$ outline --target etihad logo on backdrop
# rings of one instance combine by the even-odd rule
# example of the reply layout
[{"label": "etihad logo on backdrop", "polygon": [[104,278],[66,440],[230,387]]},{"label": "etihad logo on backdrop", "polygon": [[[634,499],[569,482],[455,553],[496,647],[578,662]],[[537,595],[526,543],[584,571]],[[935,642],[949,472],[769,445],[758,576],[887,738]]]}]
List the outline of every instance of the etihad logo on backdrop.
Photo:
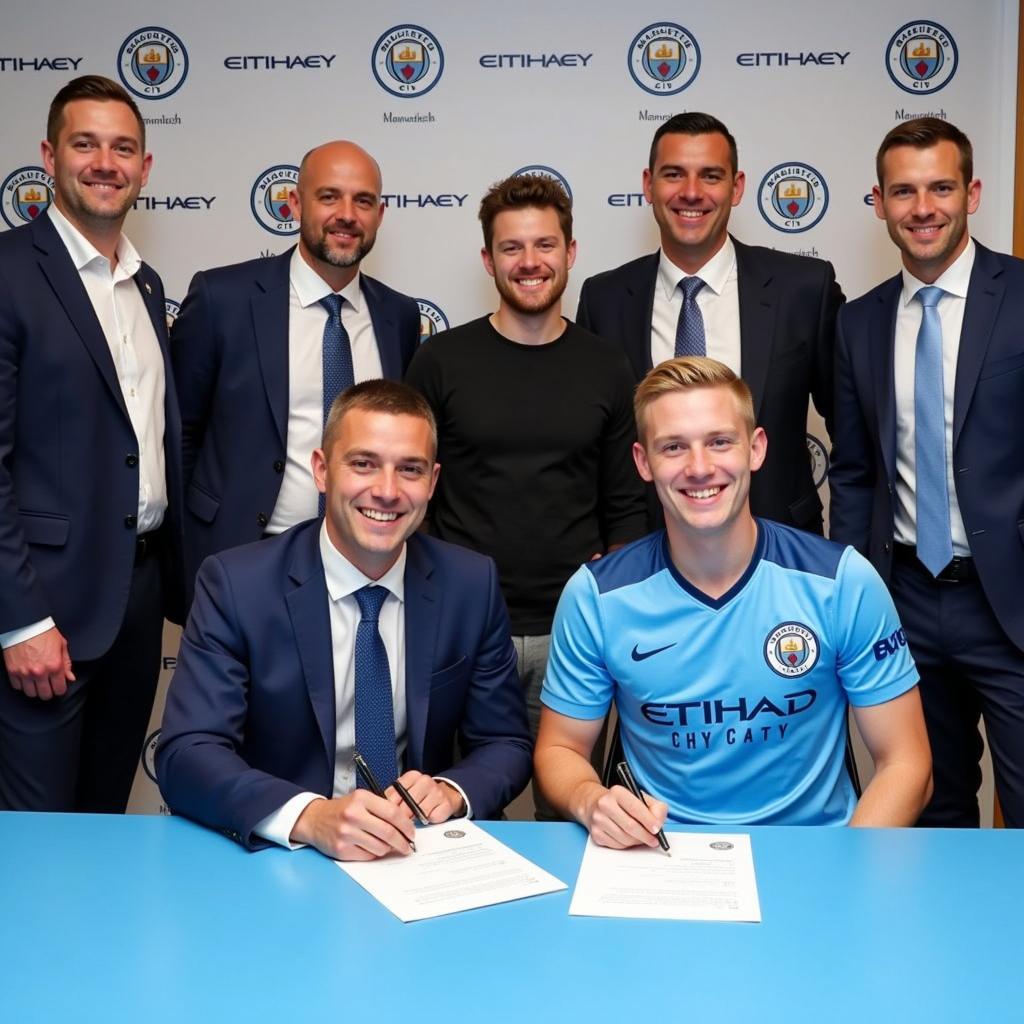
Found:
[{"label": "etihad logo on backdrop", "polygon": [[548,165],[526,165],[512,172],[511,177],[533,175],[553,180],[561,186],[571,201],[573,197],[572,191],[567,179],[560,172],[549,166]]},{"label": "etihad logo on backdrop", "polygon": [[297,69],[328,70],[336,58],[336,54],[313,54],[306,56],[297,56],[251,55],[226,57],[223,62],[227,70],[260,71],[293,70]]},{"label": "etihad logo on backdrop", "polygon": [[54,57],[12,57],[0,56],[0,72],[8,71],[12,72],[65,71],[77,70],[84,58],[60,56]]},{"label": "etihad logo on backdrop", "polygon": [[386,208],[421,208],[434,207],[449,208],[462,207],[469,194],[453,194],[452,193],[430,194],[383,193],[380,199]]},{"label": "etihad logo on backdrop", "polygon": [[156,211],[162,210],[169,211],[185,210],[194,211],[209,210],[217,197],[193,196],[166,196],[162,197],[146,195],[140,195],[133,204],[133,209],[137,210]]},{"label": "etihad logo on backdrop", "polygon": [[937,23],[929,21],[908,22],[894,34],[887,45],[886,64],[890,78],[900,88],[910,93],[935,92],[943,88],[954,76],[958,63],[958,51],[954,40],[947,30]]},{"label": "etihad logo on backdrop", "polygon": [[290,192],[297,188],[299,168],[295,165],[283,164],[270,167],[258,176],[252,188],[250,199],[251,211],[258,223],[267,231],[277,235],[295,235],[299,229],[290,204]]},{"label": "etihad logo on backdrop", "polygon": [[651,205],[642,192],[627,192],[625,193],[613,193],[607,197],[607,204],[614,207],[642,207]]},{"label": "etihad logo on backdrop", "polygon": [[135,31],[121,45],[117,59],[118,72],[125,87],[136,96],[145,99],[164,99],[178,91],[187,76],[189,63],[186,49],[181,39],[173,33],[160,27],[149,26]]},{"label": "etihad logo on backdrop", "polygon": [[449,321],[442,309],[430,300],[422,299],[416,299],[420,314],[420,344],[440,332],[449,329]]},{"label": "etihad logo on backdrop", "polygon": [[587,66],[593,54],[568,53],[560,54],[555,53],[545,54],[505,53],[483,55],[478,59],[481,66],[488,69],[523,69],[560,67],[565,68],[578,68]]},{"label": "etihad logo on backdrop", "polygon": [[803,52],[748,52],[737,54],[736,63],[744,67],[786,68],[793,66],[803,67],[810,66],[843,66],[851,51],[841,52],[837,51]]},{"label": "etihad logo on backdrop", "polygon": [[393,95],[404,98],[422,95],[430,91],[440,79],[444,65],[443,51],[437,38],[430,32],[420,26],[405,24],[391,28],[381,36],[374,45],[371,59],[374,76],[381,87]]},{"label": "etihad logo on backdrop", "polygon": [[789,233],[797,233],[808,230],[819,223],[827,210],[829,198],[828,188],[822,176],[811,166],[801,163],[785,163],[772,168],[763,178],[758,191],[758,205],[764,219],[777,230]]},{"label": "etihad logo on backdrop", "polygon": [[0,186],[0,214],[9,227],[15,227],[32,222],[45,211],[53,200],[53,179],[39,166],[27,166],[18,169],[9,174]]},{"label": "etihad logo on backdrop", "polygon": [[665,22],[650,25],[640,31],[630,43],[627,55],[627,64],[634,82],[644,91],[658,95],[673,95],[683,91],[693,82],[699,71],[701,60],[700,48],[694,36],[686,28],[674,23]]}]

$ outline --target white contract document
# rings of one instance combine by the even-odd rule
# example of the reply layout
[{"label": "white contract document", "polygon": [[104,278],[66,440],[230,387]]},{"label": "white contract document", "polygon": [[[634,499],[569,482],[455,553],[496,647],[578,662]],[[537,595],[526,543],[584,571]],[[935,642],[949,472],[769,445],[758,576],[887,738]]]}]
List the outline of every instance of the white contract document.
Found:
[{"label": "white contract document", "polygon": [[749,834],[666,833],[672,856],[657,848],[638,847],[619,851],[599,846],[588,839],[570,907],[570,915],[635,918],[761,922],[761,916]]},{"label": "white contract document", "polygon": [[403,922],[426,919],[566,889],[565,884],[497,840],[467,819],[454,819],[444,823],[417,828],[415,835],[417,851],[406,856],[393,855],[371,862],[337,862],[338,866]]}]

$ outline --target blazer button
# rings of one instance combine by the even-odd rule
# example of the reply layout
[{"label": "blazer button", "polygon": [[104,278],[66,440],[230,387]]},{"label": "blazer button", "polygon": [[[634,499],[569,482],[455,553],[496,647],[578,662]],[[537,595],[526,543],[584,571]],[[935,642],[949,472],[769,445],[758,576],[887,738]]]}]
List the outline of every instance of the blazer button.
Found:
[{"label": "blazer button", "polygon": [[134,528],[137,522],[137,518],[135,514],[129,514],[124,517],[124,524],[126,528]]},{"label": "blazer button", "polygon": [[891,549],[891,544],[888,542],[884,542],[883,549],[886,554],[890,553]]},{"label": "blazer button", "polygon": [[257,523],[260,527],[266,527],[268,520],[267,516],[263,512],[259,512],[256,517]]},{"label": "blazer button", "polygon": [[128,453],[125,458],[125,462],[126,466],[131,467],[135,467],[138,463],[138,456],[133,453]]},{"label": "blazer button", "polygon": [[275,472],[279,473],[283,473],[285,466],[284,461],[280,460],[276,460],[273,465]]}]

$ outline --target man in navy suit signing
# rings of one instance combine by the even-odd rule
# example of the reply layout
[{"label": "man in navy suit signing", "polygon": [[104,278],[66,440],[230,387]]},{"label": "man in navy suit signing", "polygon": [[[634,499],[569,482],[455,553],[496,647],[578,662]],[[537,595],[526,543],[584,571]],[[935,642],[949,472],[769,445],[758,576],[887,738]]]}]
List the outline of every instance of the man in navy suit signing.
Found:
[{"label": "man in navy suit signing", "polygon": [[408,851],[413,832],[409,812],[390,788],[385,799],[357,787],[365,781],[354,772],[353,753],[362,754],[384,787],[399,777],[434,823],[456,816],[494,817],[523,789],[529,777],[531,747],[509,625],[493,561],[481,555],[416,533],[437,480],[435,421],[426,400],[404,385],[377,379],[354,386],[335,401],[312,466],[316,487],[326,498],[326,514],[274,538],[213,556],[202,567],[168,698],[156,762],[161,789],[172,810],[219,829],[249,848],[311,844],[334,859],[366,859]]},{"label": "man in navy suit signing", "polygon": [[192,282],[172,332],[172,350],[182,414],[185,499],[186,582],[190,589],[197,569],[206,555],[283,530],[318,514],[317,492],[310,473],[308,454],[319,444],[327,411],[337,393],[358,381],[375,378],[401,379],[419,341],[419,314],[416,302],[359,272],[362,259],[371,251],[384,211],[380,170],[374,158],[352,142],[335,141],[313,149],[303,158],[290,203],[300,225],[299,246],[281,255],[198,273]]},{"label": "man in navy suit signing", "polygon": [[69,82],[52,101],[41,157],[54,182],[54,201],[42,215],[0,237],[0,647],[0,810],[124,812],[144,740],[158,677],[163,615],[180,619],[180,428],[168,353],[162,285],[120,230],[147,179],[152,161],[145,149],[145,126],[135,102],[118,83],[91,74]]},{"label": "man in navy suit signing", "polygon": [[[980,206],[981,182],[973,178],[971,143],[958,128],[940,119],[921,118],[899,124],[884,139],[878,153],[874,207],[902,254],[903,271],[843,309],[839,319],[835,447],[831,478],[831,536],[865,552],[889,585],[907,636],[892,639],[909,644],[921,676],[920,688],[934,760],[934,794],[919,823],[945,827],[978,826],[981,742],[977,724],[983,716],[994,765],[996,787],[1008,826],[1024,827],[1024,443],[1024,261],[990,251],[969,236],[966,219]],[[889,657],[889,648],[881,647],[875,657]]]}]

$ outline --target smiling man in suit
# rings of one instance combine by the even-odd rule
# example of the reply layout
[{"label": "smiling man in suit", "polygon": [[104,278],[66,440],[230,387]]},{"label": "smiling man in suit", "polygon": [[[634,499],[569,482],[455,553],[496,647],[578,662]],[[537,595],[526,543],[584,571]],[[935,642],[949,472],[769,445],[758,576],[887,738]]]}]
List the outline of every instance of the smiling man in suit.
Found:
[{"label": "smiling man in suit", "polygon": [[158,678],[164,613],[180,622],[180,429],[169,360],[162,285],[120,230],[151,170],[143,120],[135,103],[119,84],[91,74],[69,82],[52,101],[41,157],[54,182],[54,203],[35,220],[0,236],[0,647],[0,810],[124,812],[140,755]]},{"label": "smiling man in suit", "polygon": [[830,476],[832,535],[866,553],[889,584],[921,676],[921,692],[934,758],[935,793],[920,823],[945,827],[978,826],[981,742],[977,724],[983,716],[995,770],[996,787],[1008,826],[1024,827],[1024,443],[1024,261],[991,251],[970,238],[966,220],[980,206],[981,182],[973,178],[972,144],[960,129],[940,119],[920,118],[895,126],[878,151],[874,209],[902,254],[903,271],[843,309],[838,333],[835,459]]},{"label": "smiling man in suit", "polygon": [[325,418],[334,396],[355,382],[376,378],[401,379],[419,341],[419,314],[416,302],[360,272],[361,260],[371,251],[384,213],[380,170],[374,158],[352,142],[336,140],[309,151],[301,162],[297,187],[289,198],[301,228],[297,247],[281,255],[199,273],[194,277],[173,329],[172,350],[180,399],[184,444],[186,580],[190,590],[197,568],[208,554],[284,530],[318,514],[318,501],[307,455],[319,444]]},{"label": "smiling man in suit", "polygon": [[358,749],[385,787],[399,777],[434,823],[469,812],[476,818],[495,817],[529,780],[531,747],[508,622],[493,561],[480,555],[416,533],[438,477],[436,425],[426,400],[404,385],[377,379],[354,386],[336,400],[311,466],[318,490],[326,497],[326,515],[264,542],[216,555],[204,562],[167,702],[156,763],[161,789],[172,810],[219,829],[246,846],[311,844],[335,859],[371,859],[391,852],[408,853],[413,831],[409,813],[392,790],[384,799],[356,786],[353,756]]},{"label": "smiling man in suit", "polygon": [[[654,366],[675,356],[707,355],[722,361],[747,382],[754,396],[755,416],[772,440],[765,464],[752,482],[751,504],[754,514],[822,533],[822,511],[806,446],[806,421],[809,396],[831,432],[835,317],[843,298],[830,263],[740,243],[727,234],[730,212],[742,199],[746,178],[738,168],[736,141],[722,122],[708,114],[691,112],[673,116],[655,132],[642,187],[660,229],[661,251],[587,279],[582,287],[577,317],[579,325],[621,345],[629,357],[637,382]],[[664,522],[656,497],[649,491],[650,527],[655,529]]]}]

